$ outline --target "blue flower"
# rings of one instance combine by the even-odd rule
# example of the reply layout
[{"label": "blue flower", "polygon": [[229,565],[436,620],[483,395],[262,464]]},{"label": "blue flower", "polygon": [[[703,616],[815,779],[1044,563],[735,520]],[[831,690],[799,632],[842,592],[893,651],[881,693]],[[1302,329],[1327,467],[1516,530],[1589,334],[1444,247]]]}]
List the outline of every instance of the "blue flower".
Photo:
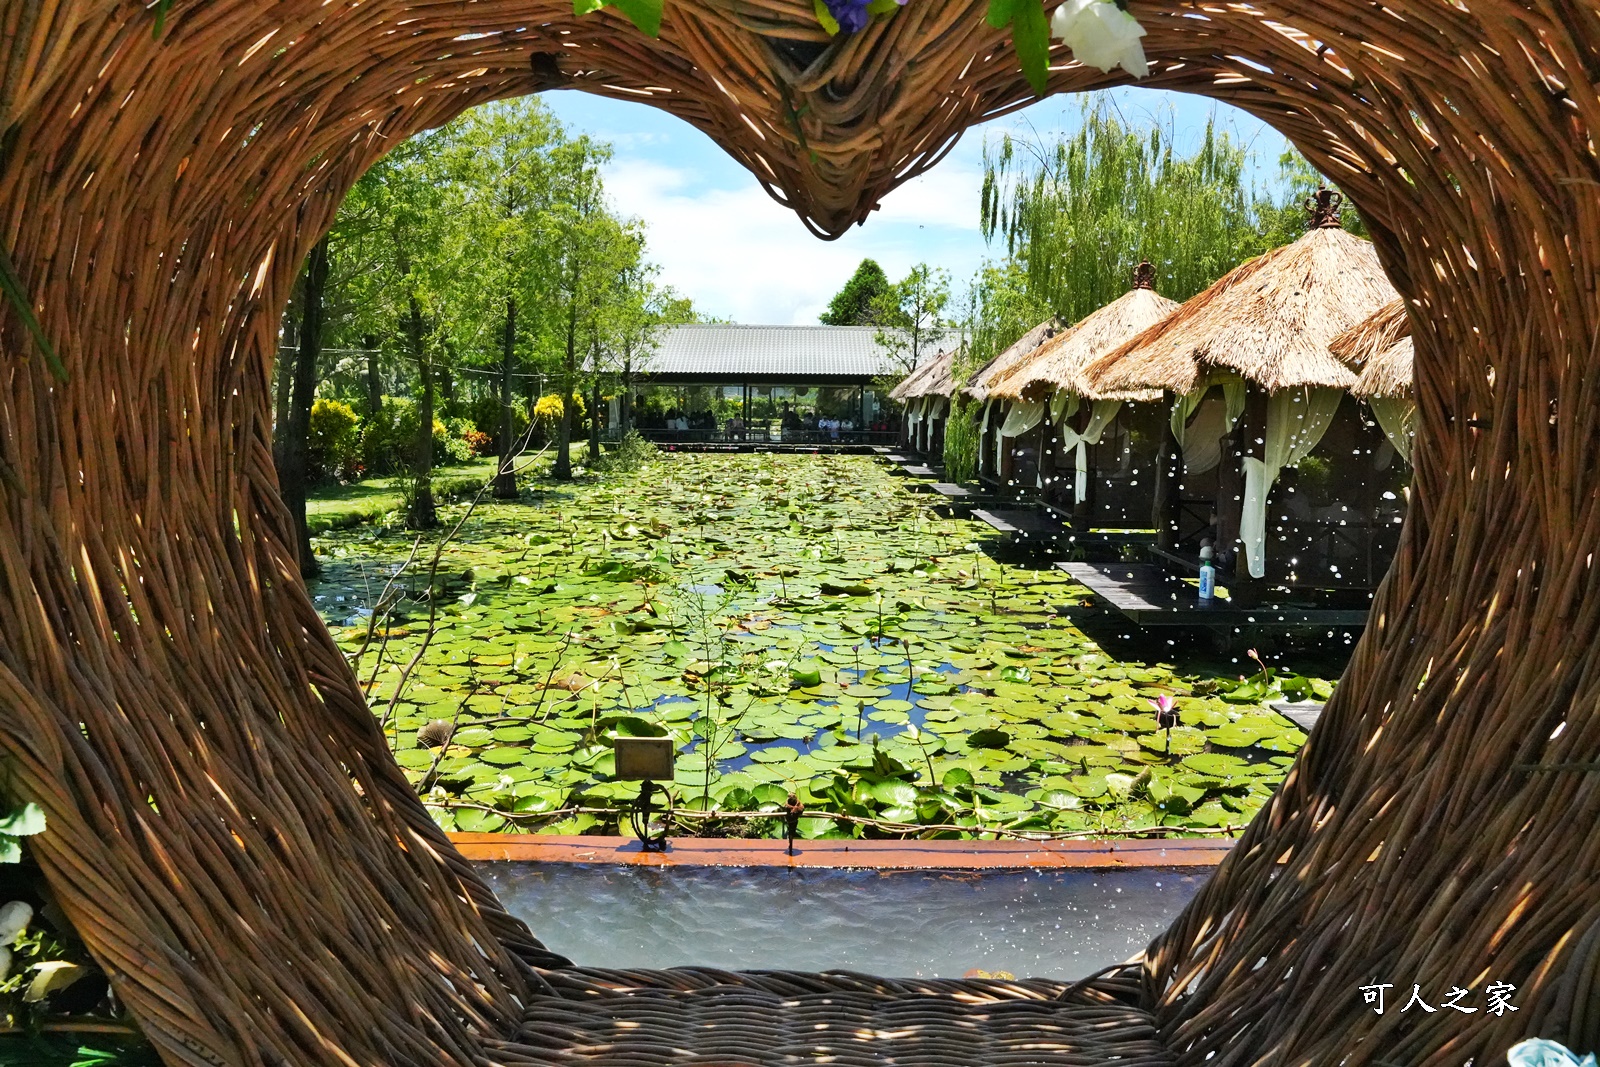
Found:
[{"label": "blue flower", "polygon": [[1506,1054],[1510,1067],[1597,1067],[1595,1053],[1590,1053],[1581,1058],[1558,1042],[1536,1038],[1522,1041],[1512,1047]]},{"label": "blue flower", "polygon": [[870,19],[867,8],[870,0],[824,0],[828,10],[844,32],[855,33],[865,28]]}]

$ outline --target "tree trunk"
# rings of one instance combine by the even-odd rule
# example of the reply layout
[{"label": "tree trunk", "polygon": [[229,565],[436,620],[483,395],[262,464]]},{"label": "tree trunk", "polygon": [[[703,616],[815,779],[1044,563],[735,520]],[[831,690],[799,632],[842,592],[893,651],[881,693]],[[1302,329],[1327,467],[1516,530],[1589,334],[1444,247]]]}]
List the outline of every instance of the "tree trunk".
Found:
[{"label": "tree trunk", "polygon": [[631,354],[631,342],[625,342],[621,386],[621,402],[619,406],[620,424],[619,428],[622,435],[626,435],[632,428],[632,415],[631,408],[633,392],[633,384]]},{"label": "tree trunk", "polygon": [[514,499],[518,494],[515,475],[511,469],[515,430],[512,403],[512,375],[515,347],[517,309],[515,299],[507,298],[506,313],[498,394],[501,408],[500,428],[497,434],[497,452],[498,472],[495,479],[493,494],[497,499]]},{"label": "tree trunk", "polygon": [[293,520],[300,571],[303,577],[313,577],[319,570],[310,545],[306,514],[306,501],[309,473],[309,444],[310,414],[318,379],[317,370],[321,347],[324,313],[324,301],[329,263],[329,239],[325,235],[312,249],[307,258],[298,346],[295,353],[289,406],[278,470],[281,497]]},{"label": "tree trunk", "polygon": [[414,294],[409,297],[409,306],[405,324],[407,339],[418,368],[421,394],[419,401],[417,436],[414,443],[414,460],[412,490],[407,517],[407,527],[414,529],[428,529],[437,525],[437,515],[431,487],[431,475],[433,464],[434,381],[431,354],[424,340],[424,326],[420,305]]},{"label": "tree trunk", "polygon": [[379,413],[382,407],[382,382],[378,362],[378,340],[376,336],[368,334],[363,339],[363,344],[366,351],[366,388],[367,392],[366,415],[370,417]]},{"label": "tree trunk", "polygon": [[275,464],[281,467],[283,460],[283,450],[289,423],[289,408],[293,385],[293,373],[296,353],[292,355],[289,350],[298,348],[298,326],[296,317],[287,313],[283,319],[285,328],[279,344],[274,354],[275,364],[274,414],[273,425],[273,450]]},{"label": "tree trunk", "polygon": [[[587,462],[591,467],[601,455],[600,406],[602,402],[602,389],[597,373],[591,389],[591,398],[589,406],[589,453]],[[598,367],[598,358],[594,364]]]},{"label": "tree trunk", "polygon": [[573,477],[570,450],[573,425],[574,393],[576,373],[577,295],[578,268],[574,266],[574,282],[568,306],[568,320],[566,328],[566,342],[561,385],[562,412],[558,426],[557,449],[553,473],[554,479],[569,480]]}]

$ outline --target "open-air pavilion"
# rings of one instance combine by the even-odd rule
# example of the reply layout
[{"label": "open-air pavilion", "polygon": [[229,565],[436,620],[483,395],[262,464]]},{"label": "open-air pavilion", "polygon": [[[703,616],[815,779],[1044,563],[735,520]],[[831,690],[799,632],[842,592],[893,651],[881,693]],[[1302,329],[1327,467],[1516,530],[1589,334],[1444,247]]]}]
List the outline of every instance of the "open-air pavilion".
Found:
[{"label": "open-air pavilion", "polygon": [[[579,17],[565,1],[189,0],[152,4],[63,0],[7,5],[0,75],[6,166],[0,176],[9,299],[0,329],[0,752],[11,797],[41,805],[49,824],[29,848],[119,997],[168,1064],[906,1063],[1209,1064],[1495,1064],[1532,1033],[1587,1051],[1600,1046],[1600,857],[1591,828],[1600,799],[1600,505],[1598,464],[1600,276],[1600,12],[1572,0],[1426,0],[1226,3],[1129,0],[1151,66],[1144,84],[1227,100],[1278,128],[1353,199],[1412,321],[1417,406],[1412,503],[1356,655],[1283,785],[1185,911],[1134,960],[1089,980],[889,980],[856,974],[587,969],[544,950],[445,836],[396,767],[360,683],[309,602],[270,455],[269,377],[280,318],[299,267],[359,175],[393,145],[485,101],[563,87],[664,107],[717,140],[818,234],[837,237],[942,157],[963,129],[1036,100],[1006,30],[978,0],[917,0],[834,41],[807,4],[668,2],[654,38],[608,7]],[[1514,985],[1516,1011],[1375,1011],[1361,989]],[[1127,83],[1038,38],[1040,90],[1056,94]]]},{"label": "open-air pavilion", "polygon": [[842,326],[754,326],[727,324],[690,324],[662,329],[652,350],[631,373],[631,424],[649,439],[664,443],[745,442],[864,445],[893,443],[896,426],[876,383],[898,370],[893,357],[876,340],[877,328]]}]

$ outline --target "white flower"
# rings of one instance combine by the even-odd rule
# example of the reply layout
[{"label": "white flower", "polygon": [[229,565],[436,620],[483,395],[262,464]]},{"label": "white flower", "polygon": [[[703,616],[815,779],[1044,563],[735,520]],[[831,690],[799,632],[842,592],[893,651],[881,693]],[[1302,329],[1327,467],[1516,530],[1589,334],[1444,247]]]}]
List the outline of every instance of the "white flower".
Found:
[{"label": "white flower", "polygon": [[1118,66],[1138,78],[1148,77],[1149,69],[1140,39],[1147,33],[1135,18],[1111,0],[1068,0],[1055,11],[1051,25],[1051,33],[1070,47],[1076,60],[1106,72]]},{"label": "white flower", "polygon": [[22,935],[33,917],[33,908],[24,901],[12,901],[0,907],[0,947],[9,947]]},{"label": "white flower", "polygon": [[1582,1059],[1562,1044],[1547,1039],[1529,1039],[1512,1046],[1507,1053],[1507,1059],[1511,1067],[1595,1067],[1596,1059],[1593,1053],[1586,1054]]}]

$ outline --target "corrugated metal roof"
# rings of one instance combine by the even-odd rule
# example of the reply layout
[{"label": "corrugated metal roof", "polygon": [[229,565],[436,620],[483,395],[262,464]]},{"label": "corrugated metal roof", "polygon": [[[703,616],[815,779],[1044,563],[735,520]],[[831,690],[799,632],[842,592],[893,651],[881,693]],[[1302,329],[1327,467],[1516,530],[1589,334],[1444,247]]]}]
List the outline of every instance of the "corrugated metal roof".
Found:
[{"label": "corrugated metal roof", "polygon": [[[709,378],[742,378],[770,380],[805,378],[868,379],[882,375],[899,375],[904,369],[875,341],[876,326],[774,326],[723,324],[692,324],[665,328],[658,336],[657,346],[637,369],[642,377]],[[931,342],[927,349],[929,356],[938,349]]]}]

